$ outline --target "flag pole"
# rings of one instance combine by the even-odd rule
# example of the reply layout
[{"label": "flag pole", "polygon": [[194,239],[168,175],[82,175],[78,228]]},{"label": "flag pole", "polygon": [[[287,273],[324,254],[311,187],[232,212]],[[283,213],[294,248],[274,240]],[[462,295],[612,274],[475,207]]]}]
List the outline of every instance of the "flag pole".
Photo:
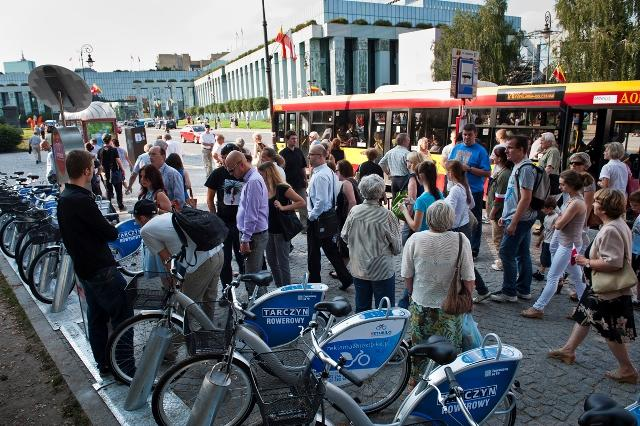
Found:
[{"label": "flag pole", "polygon": [[272,137],[273,137],[275,143],[275,134],[276,130],[274,121],[272,116],[273,110],[273,93],[272,89],[271,66],[271,57],[268,48],[269,46],[267,32],[267,24],[266,17],[264,0],[261,0],[262,5],[263,23],[264,48],[265,52],[265,67],[267,83],[268,98],[269,104],[269,118],[271,122]]}]

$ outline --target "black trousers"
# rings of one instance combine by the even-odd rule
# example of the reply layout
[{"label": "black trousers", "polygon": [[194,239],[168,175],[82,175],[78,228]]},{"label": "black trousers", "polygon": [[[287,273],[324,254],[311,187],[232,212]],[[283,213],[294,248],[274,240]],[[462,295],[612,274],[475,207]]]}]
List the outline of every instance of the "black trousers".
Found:
[{"label": "black trousers", "polygon": [[320,249],[322,249],[337,273],[339,279],[343,286],[347,286],[352,284],[353,279],[340,255],[338,251],[337,245],[333,238],[329,238],[319,239],[316,235],[318,223],[315,221],[308,220],[307,239],[309,282],[316,283],[321,283],[321,256]]},{"label": "black trousers", "polygon": [[225,223],[229,230],[228,234],[223,244],[223,249],[224,261],[220,276],[220,279],[224,286],[229,285],[233,278],[233,273],[231,264],[233,256],[234,255],[239,268],[240,275],[244,273],[244,257],[240,252],[240,247],[239,232],[235,223]]},{"label": "black trousers", "polygon": [[115,190],[117,202],[119,208],[124,208],[123,199],[122,182],[111,182],[111,170],[106,169],[105,172],[105,177],[106,181],[105,184],[107,191],[107,198],[111,201],[114,196],[114,190]]}]

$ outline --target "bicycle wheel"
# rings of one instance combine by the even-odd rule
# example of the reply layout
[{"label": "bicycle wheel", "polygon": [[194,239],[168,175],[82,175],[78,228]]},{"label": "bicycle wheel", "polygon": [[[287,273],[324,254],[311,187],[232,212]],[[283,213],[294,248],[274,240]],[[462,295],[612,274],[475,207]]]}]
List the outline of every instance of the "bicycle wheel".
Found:
[{"label": "bicycle wheel", "polygon": [[408,355],[408,349],[406,344],[402,342],[389,361],[371,376],[365,380],[362,386],[358,387],[350,383],[340,387],[344,390],[355,400],[357,401],[361,409],[368,414],[380,411],[392,404],[402,393],[406,387],[410,376],[411,366],[411,361]]},{"label": "bicycle wheel", "polygon": [[120,270],[125,276],[133,277],[143,272],[143,255],[142,244],[132,254],[117,261]]},{"label": "bicycle wheel", "polygon": [[[188,418],[205,376],[217,365],[223,363],[223,356],[217,355],[204,354],[187,359],[168,370],[160,379],[155,388],[152,399],[152,410],[155,421],[160,425],[183,425],[187,423]],[[241,425],[252,411],[255,402],[252,387],[251,373],[247,366],[234,358],[231,367],[231,382],[219,408],[214,425]]]},{"label": "bicycle wheel", "polygon": [[33,295],[43,303],[52,304],[56,285],[58,267],[60,262],[60,246],[51,246],[40,252],[31,263],[28,276],[28,285]]},{"label": "bicycle wheel", "polygon": [[[165,326],[165,315],[160,311],[140,313],[118,325],[109,338],[107,345],[107,357],[113,375],[115,379],[127,385],[130,384],[152,331],[157,326]],[[157,374],[160,375],[178,362],[188,357],[182,330],[182,322],[176,318],[172,318],[170,330],[172,336],[170,345]]]},{"label": "bicycle wheel", "polygon": [[[20,278],[22,279],[24,283],[29,284],[29,270],[32,262],[41,251],[50,244],[41,244],[38,242],[34,243],[31,237],[23,238],[23,242],[19,251],[17,249],[16,261]],[[29,241],[24,242],[25,239]],[[27,237],[29,234],[25,234]]]},{"label": "bicycle wheel", "polygon": [[15,245],[17,228],[15,218],[11,218],[5,223],[0,230],[0,248],[5,255],[11,258],[15,258]]}]

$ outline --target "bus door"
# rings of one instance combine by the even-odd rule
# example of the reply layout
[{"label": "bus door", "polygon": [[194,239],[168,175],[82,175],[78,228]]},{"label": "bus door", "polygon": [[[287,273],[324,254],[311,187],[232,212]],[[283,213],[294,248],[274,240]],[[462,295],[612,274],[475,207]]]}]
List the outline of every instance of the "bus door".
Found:
[{"label": "bus door", "polygon": [[309,112],[302,112],[298,114],[298,125],[297,127],[298,131],[298,135],[299,147],[303,152],[306,158],[309,150],[309,140],[310,124],[311,124]]},{"label": "bus door", "polygon": [[565,121],[564,136],[562,150],[564,163],[566,163],[570,155],[576,152],[587,152],[591,158],[592,166],[589,170],[596,178],[604,162],[603,158],[604,146],[611,133],[606,131],[608,111],[605,109],[569,109]]},{"label": "bus door", "polygon": [[377,149],[381,156],[394,147],[398,133],[408,133],[409,115],[409,110],[389,111],[374,111],[371,112],[371,121],[369,146]]}]

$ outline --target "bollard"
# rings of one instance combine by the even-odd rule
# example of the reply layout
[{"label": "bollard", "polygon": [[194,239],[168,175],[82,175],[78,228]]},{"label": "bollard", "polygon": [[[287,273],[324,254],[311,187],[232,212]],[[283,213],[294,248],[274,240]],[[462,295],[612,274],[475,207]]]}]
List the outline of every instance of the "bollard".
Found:
[{"label": "bollard", "polygon": [[151,333],[132,381],[128,392],[124,407],[128,411],[132,411],[146,406],[148,397],[155,380],[158,370],[164,358],[164,356],[171,342],[171,331],[165,327],[155,327]]},{"label": "bollard", "polygon": [[186,426],[208,426],[212,424],[217,414],[218,409],[222,403],[231,381],[227,374],[219,371],[212,371],[205,376],[202,384],[193,406]]},{"label": "bollard", "polygon": [[61,254],[61,258],[57,273],[56,286],[53,300],[51,308],[51,312],[54,313],[61,312],[65,308],[67,299],[74,283],[74,274],[73,263],[70,256],[69,256],[64,249]]}]

